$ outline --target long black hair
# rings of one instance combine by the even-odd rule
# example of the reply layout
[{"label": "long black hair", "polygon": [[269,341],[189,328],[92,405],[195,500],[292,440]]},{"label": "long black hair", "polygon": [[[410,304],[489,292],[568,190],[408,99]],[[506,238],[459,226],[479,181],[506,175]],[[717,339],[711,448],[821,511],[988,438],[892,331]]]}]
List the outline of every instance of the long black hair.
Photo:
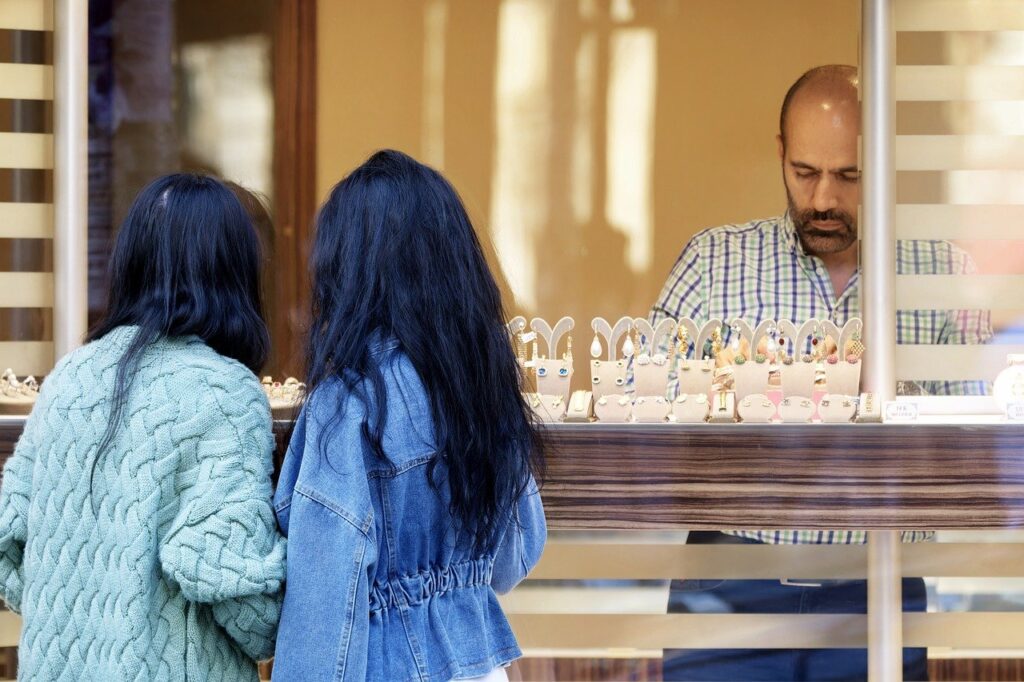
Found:
[{"label": "long black hair", "polygon": [[120,326],[138,327],[118,362],[108,424],[93,463],[93,474],[99,458],[115,437],[138,364],[146,346],[162,338],[196,335],[218,354],[235,359],[256,373],[263,367],[269,348],[269,336],[263,315],[260,287],[261,252],[259,239],[247,213],[232,191],[214,177],[191,174],[172,174],[158,178],[145,187],[135,199],[118,233],[109,268],[110,286],[107,313],[88,334],[86,341],[96,341]]},{"label": "long black hair", "polygon": [[435,491],[444,483],[436,465],[443,460],[450,496],[450,513],[476,548],[486,548],[527,488],[531,474],[543,478],[544,443],[521,393],[521,372],[506,327],[499,291],[467,214],[455,189],[436,171],[397,151],[378,151],[334,187],[318,215],[311,264],[313,279],[313,319],[307,349],[307,384],[310,397],[325,380],[339,379],[347,391],[372,400],[377,408],[362,433],[377,456],[387,459],[382,446],[388,398],[377,358],[370,352],[373,339],[397,339],[401,351],[408,357],[424,385],[431,406],[437,453],[427,472]]}]

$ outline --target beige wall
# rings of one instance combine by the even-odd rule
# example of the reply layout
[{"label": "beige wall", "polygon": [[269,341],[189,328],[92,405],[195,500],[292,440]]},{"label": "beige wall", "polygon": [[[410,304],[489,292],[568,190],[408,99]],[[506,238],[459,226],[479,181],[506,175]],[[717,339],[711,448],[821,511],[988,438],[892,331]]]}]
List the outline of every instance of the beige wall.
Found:
[{"label": "beige wall", "polygon": [[478,229],[497,247],[499,260],[517,299],[505,301],[510,310],[552,319],[567,313],[579,322],[577,350],[589,346],[589,319],[594,316],[645,315],[685,241],[703,227],[779,214],[785,206],[775,143],[779,105],[788,85],[806,68],[823,63],[857,63],[860,4],[854,0],[635,0],[631,3],[608,0],[319,0],[318,12],[318,188],[322,197],[339,178],[378,147],[396,147],[440,168],[462,193]]}]

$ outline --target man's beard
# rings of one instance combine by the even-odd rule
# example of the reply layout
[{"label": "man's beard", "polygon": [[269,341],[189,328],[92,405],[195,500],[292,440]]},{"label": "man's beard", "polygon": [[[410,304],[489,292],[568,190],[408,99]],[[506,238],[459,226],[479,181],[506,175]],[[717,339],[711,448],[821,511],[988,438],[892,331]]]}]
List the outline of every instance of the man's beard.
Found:
[{"label": "man's beard", "polygon": [[[850,247],[857,239],[857,227],[854,218],[844,211],[836,209],[820,212],[813,209],[798,210],[791,196],[787,190],[789,212],[802,245],[806,252],[813,255],[822,255],[840,253]],[[844,227],[834,230],[821,230],[812,226],[811,221],[840,221]]]}]

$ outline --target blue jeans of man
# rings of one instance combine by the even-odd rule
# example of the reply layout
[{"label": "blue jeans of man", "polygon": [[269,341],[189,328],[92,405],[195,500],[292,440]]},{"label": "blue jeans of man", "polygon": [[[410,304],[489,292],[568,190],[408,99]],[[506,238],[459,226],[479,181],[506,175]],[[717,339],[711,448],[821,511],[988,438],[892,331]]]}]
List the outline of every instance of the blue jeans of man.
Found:
[{"label": "blue jeans of man", "polygon": [[[752,682],[767,681],[862,681],[867,679],[867,653],[865,649],[684,649],[664,651],[663,680]],[[867,584],[864,580],[820,581],[820,587],[784,584],[778,580],[675,580],[671,584],[668,613],[823,614],[866,614]],[[902,582],[904,612],[923,612],[926,608],[926,593],[923,579],[906,577]],[[907,647],[904,651],[904,680],[927,680],[927,649]]]}]

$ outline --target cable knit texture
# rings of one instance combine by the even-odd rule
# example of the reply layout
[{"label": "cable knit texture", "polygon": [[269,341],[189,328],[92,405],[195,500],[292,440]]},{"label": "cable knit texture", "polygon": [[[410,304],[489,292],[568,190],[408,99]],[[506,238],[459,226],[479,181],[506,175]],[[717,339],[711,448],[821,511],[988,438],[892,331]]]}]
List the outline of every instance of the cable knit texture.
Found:
[{"label": "cable knit texture", "polygon": [[200,680],[212,682],[259,679],[254,660],[272,655],[283,592],[285,545],[277,530],[271,503],[272,434],[269,407],[256,377],[245,366],[215,353],[195,337],[162,340],[149,346],[142,356],[115,440],[98,460],[90,487],[92,466],[107,423],[117,363],[136,330],[123,327],[65,357],[48,377],[12,458],[4,465],[0,502],[0,596],[24,617],[19,652],[19,680]]}]

